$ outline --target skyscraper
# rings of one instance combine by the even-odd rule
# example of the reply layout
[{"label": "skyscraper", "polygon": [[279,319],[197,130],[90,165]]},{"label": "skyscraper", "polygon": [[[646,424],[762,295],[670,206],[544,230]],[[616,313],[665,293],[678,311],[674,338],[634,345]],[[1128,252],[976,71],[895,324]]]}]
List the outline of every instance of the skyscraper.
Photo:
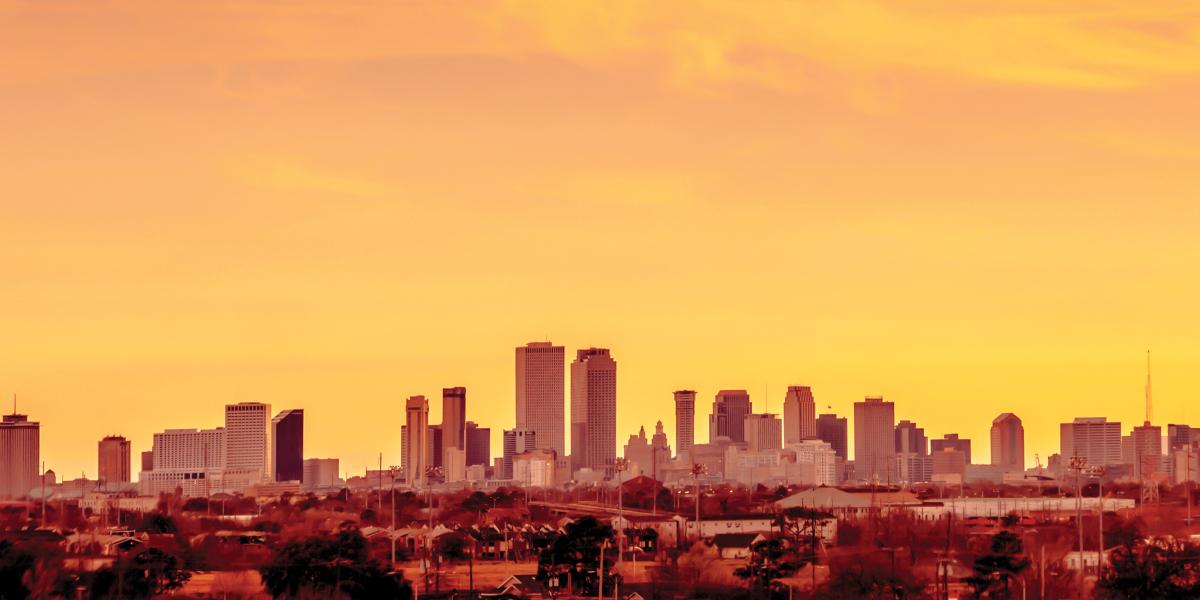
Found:
[{"label": "skyscraper", "polygon": [[745,416],[744,421],[744,433],[749,452],[757,452],[767,450],[776,450],[782,448],[783,424],[777,415],[768,413],[757,414],[753,413]]},{"label": "skyscraper", "polygon": [[442,429],[442,446],[443,450],[450,448],[466,450],[466,387],[452,387],[442,389],[443,404]]},{"label": "skyscraper", "polygon": [[131,482],[131,443],[122,436],[106,436],[98,442],[98,482],[104,489],[113,489],[115,484]]},{"label": "skyscraper", "polygon": [[862,402],[856,402],[854,406],[855,416],[855,476],[868,481],[891,482],[896,480],[895,472],[894,403],[885,401],[880,397],[868,397]]},{"label": "skyscraper", "polygon": [[303,481],[304,471],[304,411],[300,409],[283,410],[271,420],[271,461],[274,481]]},{"label": "skyscraper", "polygon": [[40,423],[29,421],[26,415],[16,413],[14,400],[14,414],[4,415],[0,427],[0,498],[19,498],[27,496],[32,488],[40,484],[39,476],[40,446]]},{"label": "skyscraper", "polygon": [[571,366],[571,387],[572,461],[574,470],[589,468],[605,472],[606,476],[610,476],[616,456],[616,362],[612,358],[608,349],[599,348],[577,350],[577,357]]},{"label": "skyscraper", "polygon": [[143,495],[155,496],[164,492],[173,492],[179,487],[186,496],[206,496],[221,490],[226,457],[227,431],[224,427],[206,430],[188,429],[169,429],[153,435],[152,448],[152,470],[141,472],[139,479],[139,492]]},{"label": "skyscraper", "polygon": [[931,440],[930,445],[930,449],[931,453],[940,452],[947,448],[953,448],[962,453],[967,465],[973,464],[971,456],[971,440],[965,438],[961,438],[957,433],[948,433],[943,436],[943,438]]},{"label": "skyscraper", "polygon": [[466,466],[481,465],[487,466],[491,463],[490,428],[479,427],[475,422],[466,422]]},{"label": "skyscraper", "polygon": [[817,438],[830,444],[837,457],[844,461],[848,456],[848,425],[846,417],[839,417],[835,414],[820,414],[816,421]]},{"label": "skyscraper", "polygon": [[1076,456],[1085,459],[1089,466],[1121,465],[1121,422],[1110,422],[1104,417],[1079,417],[1068,423],[1061,423],[1060,428],[1060,455],[1064,461]]},{"label": "skyscraper", "polygon": [[1153,472],[1160,471],[1163,458],[1162,445],[1163,441],[1161,427],[1154,425],[1147,421],[1140,426],[1134,427],[1131,433],[1134,457],[1133,465],[1134,469],[1134,477],[1139,480],[1150,477]]},{"label": "skyscraper", "polygon": [[695,401],[696,392],[692,390],[679,390],[674,392],[677,444],[677,458],[687,459],[694,441]]},{"label": "skyscraper", "polygon": [[424,396],[412,396],[406,400],[406,431],[403,461],[403,466],[407,483],[411,486],[426,483],[426,468],[432,465],[428,455],[428,417],[429,409],[428,402]]},{"label": "skyscraper", "polygon": [[516,349],[516,428],[533,430],[543,447],[553,449],[560,457],[566,455],[565,436],[565,388],[564,383],[565,361],[564,348],[547,342],[532,342]]},{"label": "skyscraper", "polygon": [[251,480],[267,480],[271,475],[269,442],[271,411],[270,404],[254,402],[244,402],[225,406],[225,454],[224,466],[225,470]]},{"label": "skyscraper", "polygon": [[931,465],[928,460],[928,444],[924,429],[907,420],[902,420],[895,426],[895,448],[897,455],[898,480],[905,483],[929,482]]},{"label": "skyscraper", "polygon": [[745,417],[752,412],[752,404],[748,393],[744,390],[723,390],[718,392],[714,401],[710,422],[709,440],[712,444],[718,436],[724,436],[735,442],[746,442],[744,430]]},{"label": "skyscraper", "polygon": [[515,428],[514,430],[503,430],[503,447],[502,470],[500,478],[507,480],[513,479],[513,460],[515,456],[535,449],[539,446],[536,432],[528,429]]},{"label": "skyscraper", "polygon": [[1007,472],[1024,472],[1024,431],[1021,419],[1012,413],[1003,413],[994,419],[990,430],[991,452],[991,464],[1000,466]]},{"label": "skyscraper", "polygon": [[789,386],[784,400],[783,411],[784,442],[788,444],[797,443],[805,439],[813,439],[817,438],[816,425],[816,410],[814,397],[809,386]]}]

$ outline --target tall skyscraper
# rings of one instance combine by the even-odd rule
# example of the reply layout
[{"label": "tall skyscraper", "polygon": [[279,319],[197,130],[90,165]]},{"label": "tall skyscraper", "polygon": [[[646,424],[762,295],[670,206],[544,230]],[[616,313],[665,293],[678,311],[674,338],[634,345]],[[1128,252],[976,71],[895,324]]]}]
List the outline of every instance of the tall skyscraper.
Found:
[{"label": "tall skyscraper", "polygon": [[516,349],[516,428],[533,430],[543,447],[553,449],[559,457],[566,456],[565,435],[565,387],[564,383],[565,361],[564,348],[547,342],[532,342]]},{"label": "tall skyscraper", "polygon": [[608,349],[599,348],[577,350],[577,357],[571,366],[571,393],[572,457],[573,469],[589,468],[602,471],[611,477],[617,449],[616,432],[616,362],[612,358]]},{"label": "tall skyscraper", "polygon": [[782,448],[783,424],[777,415],[768,413],[757,414],[753,413],[747,415],[744,419],[744,433],[749,452],[757,452],[767,450],[776,450]]},{"label": "tall skyscraper", "polygon": [[442,389],[443,404],[442,429],[442,450],[452,448],[466,451],[466,387],[452,387]]},{"label": "tall skyscraper", "polygon": [[848,458],[848,425],[846,417],[839,417],[835,414],[821,414],[817,419],[817,438],[830,444],[835,453],[836,457],[844,461]]},{"label": "tall skyscraper", "polygon": [[115,489],[115,484],[132,482],[131,471],[131,444],[127,439],[121,436],[106,436],[98,442],[98,482],[105,489]]},{"label": "tall skyscraper", "polygon": [[270,433],[271,408],[269,404],[254,402],[244,402],[225,406],[225,455],[224,466],[226,471],[243,474],[251,480],[268,480],[271,474],[269,437]]},{"label": "tall skyscraper", "polygon": [[855,416],[854,436],[855,442],[855,472],[856,476],[867,481],[892,482],[897,480],[895,470],[894,403],[885,401],[880,397],[868,397],[862,402],[856,402],[854,406]]},{"label": "tall skyscraper", "polygon": [[150,496],[173,492],[178,488],[187,496],[205,496],[222,490],[224,478],[227,438],[227,430],[222,427],[208,430],[186,429],[169,429],[153,435],[152,450],[152,470],[141,472],[139,479],[139,493]]},{"label": "tall skyscraper", "polygon": [[784,442],[788,444],[798,443],[804,439],[817,439],[816,422],[816,410],[814,397],[809,386],[789,386],[784,400],[783,409]]},{"label": "tall skyscraper", "polygon": [[488,466],[491,463],[490,428],[479,427],[475,422],[466,422],[466,460],[467,466],[480,465]]},{"label": "tall skyscraper", "polygon": [[1024,454],[1024,431],[1021,419],[1012,413],[1003,413],[994,419],[990,430],[991,452],[991,464],[1003,467],[1005,472],[1024,472],[1025,459]]},{"label": "tall skyscraper", "polygon": [[500,478],[507,480],[513,479],[513,459],[517,455],[537,449],[539,445],[536,432],[528,429],[515,428],[514,430],[503,430],[503,447],[502,470]]},{"label": "tall skyscraper", "polygon": [[406,399],[406,435],[403,460],[406,480],[410,486],[423,485],[426,481],[426,468],[432,465],[428,455],[428,417],[429,409],[428,402],[424,396],[413,396]]},{"label": "tall skyscraper", "polygon": [[1079,417],[1068,423],[1061,423],[1060,428],[1060,454],[1064,461],[1074,457],[1084,458],[1089,466],[1121,465],[1121,422],[1110,422],[1104,417]]},{"label": "tall skyscraper", "polygon": [[14,400],[14,414],[4,415],[0,427],[0,498],[21,498],[27,496],[34,487],[40,485],[39,473],[40,449],[40,423],[29,421],[26,415],[16,413]]},{"label": "tall skyscraper", "polygon": [[688,459],[694,442],[695,402],[696,392],[692,390],[679,390],[674,392],[677,444],[677,458]]},{"label": "tall skyscraper", "polygon": [[971,440],[964,438],[955,433],[949,433],[943,436],[943,438],[931,440],[930,445],[930,451],[933,453],[940,452],[947,448],[953,448],[962,453],[967,465],[972,464],[971,451]]},{"label": "tall skyscraper", "polygon": [[722,390],[717,393],[710,418],[710,429],[709,433],[710,443],[715,442],[718,436],[724,436],[735,442],[746,442],[744,428],[746,415],[751,414],[752,406],[749,394],[744,390]]},{"label": "tall skyscraper", "polygon": [[303,481],[304,471],[304,411],[300,409],[283,410],[271,420],[271,461],[274,481]]}]

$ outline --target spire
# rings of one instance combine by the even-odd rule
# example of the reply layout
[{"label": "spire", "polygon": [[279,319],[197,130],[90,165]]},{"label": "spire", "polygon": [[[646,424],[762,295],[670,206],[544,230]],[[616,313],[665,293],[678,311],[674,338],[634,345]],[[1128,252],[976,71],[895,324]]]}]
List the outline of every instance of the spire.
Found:
[{"label": "spire", "polygon": [[1145,387],[1145,421],[1148,425],[1152,419],[1152,395],[1150,361],[1150,350],[1147,350],[1147,377]]}]

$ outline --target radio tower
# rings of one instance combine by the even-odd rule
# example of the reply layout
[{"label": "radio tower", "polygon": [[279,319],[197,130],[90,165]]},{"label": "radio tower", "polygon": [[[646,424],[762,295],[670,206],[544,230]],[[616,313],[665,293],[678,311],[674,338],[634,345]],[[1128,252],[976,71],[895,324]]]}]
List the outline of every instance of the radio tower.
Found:
[{"label": "radio tower", "polygon": [[1151,383],[1150,360],[1150,350],[1147,350],[1147,377],[1145,387],[1145,421],[1148,425],[1152,419],[1152,400]]},{"label": "radio tower", "polygon": [[[1159,501],[1159,491],[1157,482],[1150,479],[1146,478],[1145,467],[1139,463],[1143,459],[1138,455],[1139,467],[1142,478],[1141,485],[1142,489],[1141,496],[1141,502],[1142,506]],[[1147,376],[1145,388],[1145,421],[1144,426],[1149,427],[1152,416],[1152,400],[1150,366],[1150,350],[1147,350]]]}]

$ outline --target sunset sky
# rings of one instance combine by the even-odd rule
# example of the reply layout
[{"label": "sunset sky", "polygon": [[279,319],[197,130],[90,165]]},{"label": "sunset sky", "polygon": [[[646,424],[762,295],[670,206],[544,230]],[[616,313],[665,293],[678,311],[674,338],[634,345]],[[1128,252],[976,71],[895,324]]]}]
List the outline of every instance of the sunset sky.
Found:
[{"label": "sunset sky", "polygon": [[747,388],[758,410],[779,411],[787,384],[812,385],[819,406],[847,415],[865,395],[882,395],[934,437],[953,431],[973,439],[978,463],[987,460],[989,423],[1001,411],[1024,419],[1029,462],[1058,450],[1058,423],[1079,416],[1110,416],[1129,426],[1142,420],[1146,349],[1154,350],[1155,422],[1199,422],[1200,299],[1200,8],[1180,2],[695,2],[0,2],[0,394],[42,424],[42,458],[62,476],[96,475],[96,442],[105,434],[124,434],[139,453],[162,428],[219,426],[225,402],[258,401],[307,411],[306,456],[341,458],[343,471],[399,462],[404,397],[425,393],[439,422],[442,386],[468,387],[468,418],[493,428],[493,453],[514,421],[513,347],[534,340],[611,348],[618,363],[618,441],[661,418],[674,445],[673,389],[698,390],[697,439],[706,441],[712,396],[721,388]]}]

